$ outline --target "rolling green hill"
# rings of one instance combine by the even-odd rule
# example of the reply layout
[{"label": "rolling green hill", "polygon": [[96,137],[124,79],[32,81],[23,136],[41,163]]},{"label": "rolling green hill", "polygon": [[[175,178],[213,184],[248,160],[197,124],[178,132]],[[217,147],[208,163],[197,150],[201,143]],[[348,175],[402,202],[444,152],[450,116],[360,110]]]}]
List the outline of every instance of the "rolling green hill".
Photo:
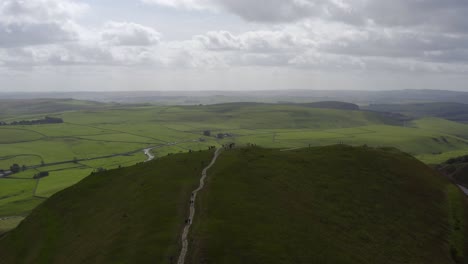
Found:
[{"label": "rolling green hill", "polygon": [[[0,170],[8,171],[11,166],[17,164],[27,170],[7,178],[0,178],[0,233],[12,227],[12,222],[19,221],[46,198],[88,176],[90,172],[101,168],[112,169],[133,165],[147,159],[142,150],[150,147],[157,158],[171,153],[206,150],[208,146],[218,146],[233,142],[240,146],[251,143],[268,148],[291,148],[328,145],[342,143],[355,146],[366,145],[374,147],[395,147],[412,155],[429,164],[438,164],[450,158],[468,154],[468,125],[433,117],[414,120],[400,114],[357,110],[357,105],[331,101],[299,104],[289,103],[278,104],[268,103],[230,103],[213,105],[167,106],[105,104],[67,99],[38,99],[34,100],[0,100],[0,116],[7,114],[8,118],[0,117],[1,121],[30,120],[41,119],[53,112],[52,116],[63,118],[64,124],[10,125],[0,127]],[[50,172],[50,176],[37,181],[31,177],[41,171]],[[228,135],[221,140],[217,134]],[[204,131],[209,131],[211,135],[206,137]],[[13,219],[2,222],[3,218]],[[344,108],[348,110],[329,108]]]},{"label": "rolling green hill", "polygon": [[441,102],[434,102],[432,103],[424,103],[402,104],[374,104],[365,108],[369,110],[388,112],[399,113],[407,115],[418,118],[421,117],[437,117],[459,122],[468,122],[468,104],[463,103]]},{"label": "rolling green hill", "polygon": [[0,100],[0,118],[10,118],[19,115],[30,115],[48,113],[54,113],[68,111],[90,109],[102,109],[108,105],[101,103],[90,101],[85,101],[69,99],[34,99],[24,100],[15,99],[11,100]]},{"label": "rolling green hill", "polygon": [[350,110],[360,110],[360,108],[358,105],[350,103],[337,101],[320,101],[322,102],[317,102],[298,104],[300,105],[315,108],[333,109]]},{"label": "rolling green hill", "polygon": [[[456,187],[422,163],[406,154],[390,148],[382,149],[339,145],[289,151],[255,148],[243,148],[223,152],[214,166],[208,173],[207,186],[200,192],[193,229],[190,234],[189,254],[186,263],[443,263],[466,263],[466,199]],[[56,194],[42,204],[15,229],[0,238],[0,263],[171,263],[175,263],[180,247],[180,235],[188,210],[190,194],[197,184],[202,169],[211,160],[212,152],[205,151],[173,155],[140,165],[94,174],[76,185]]]}]

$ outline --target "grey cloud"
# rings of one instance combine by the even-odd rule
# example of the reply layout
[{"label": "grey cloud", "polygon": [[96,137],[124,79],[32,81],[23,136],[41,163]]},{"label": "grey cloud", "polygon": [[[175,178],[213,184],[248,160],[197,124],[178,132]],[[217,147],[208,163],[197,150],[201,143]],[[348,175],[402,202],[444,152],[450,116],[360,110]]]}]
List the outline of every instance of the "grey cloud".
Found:
[{"label": "grey cloud", "polygon": [[52,19],[55,20],[65,20],[78,15],[88,8],[85,4],[74,1],[66,0],[3,0],[0,4],[0,14],[2,15],[2,19],[17,20],[22,20],[48,21]]},{"label": "grey cloud", "polygon": [[40,23],[4,23],[0,22],[0,47],[14,47],[32,45],[37,45],[76,40],[77,38],[77,33],[67,28],[60,24],[52,22]]},{"label": "grey cloud", "polygon": [[160,41],[160,33],[153,29],[139,24],[132,23],[108,22],[105,26],[101,34],[102,39],[107,42],[113,45],[122,46],[148,46],[158,44]]},{"label": "grey cloud", "polygon": [[75,15],[86,9],[86,5],[67,0],[30,0],[26,1],[18,0],[4,0],[0,2],[0,47],[9,47],[31,45],[39,45],[74,40],[77,38],[78,33],[76,31],[78,26],[71,20]]},{"label": "grey cloud", "polygon": [[295,0],[260,0],[256,1],[244,0],[217,0],[216,2],[227,10],[240,16],[250,21],[267,22],[274,22],[295,21],[321,12],[323,7],[319,1]]},{"label": "grey cloud", "polygon": [[432,30],[460,32],[466,32],[468,28],[468,20],[465,16],[468,12],[468,1],[460,0],[343,0],[217,0],[180,0],[176,1],[162,0],[143,0],[144,2],[180,8],[203,9],[222,9],[237,15],[248,21],[271,23],[293,22],[305,19],[323,19],[357,25],[375,24],[390,27],[409,26],[413,27],[417,26]]},{"label": "grey cloud", "polygon": [[454,0],[394,0],[390,1],[386,0],[355,0],[351,1],[337,0],[264,0],[257,1],[242,0],[212,0],[227,10],[240,16],[249,21],[270,22],[290,22],[300,20],[306,18],[317,18],[326,19],[343,22],[351,24],[359,24],[374,23],[385,26],[427,26],[434,29],[461,31],[466,31],[468,24],[468,20],[466,17],[468,10],[468,1]]},{"label": "grey cloud", "polygon": [[456,36],[444,34],[437,34],[413,31],[383,30],[378,28],[376,29],[357,29],[350,33],[343,35],[324,45],[323,50],[333,52],[350,54],[362,56],[405,56],[416,55],[416,53],[432,50],[446,50],[465,46],[468,42],[468,38],[463,36]]},{"label": "grey cloud", "polygon": [[195,40],[201,42],[204,47],[209,50],[216,50],[220,51],[227,50],[236,50],[254,53],[273,53],[291,50],[298,52],[302,50],[314,42],[311,40],[305,39],[283,31],[249,31],[238,35],[234,35],[227,31],[215,31],[209,32],[204,35],[199,35],[195,37]]}]

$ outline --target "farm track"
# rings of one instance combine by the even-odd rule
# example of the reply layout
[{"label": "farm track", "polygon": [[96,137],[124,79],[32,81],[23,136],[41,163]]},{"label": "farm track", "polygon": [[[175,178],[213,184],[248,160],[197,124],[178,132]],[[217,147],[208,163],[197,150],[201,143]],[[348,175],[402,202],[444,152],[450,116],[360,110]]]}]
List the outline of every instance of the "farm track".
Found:
[{"label": "farm track", "polygon": [[144,154],[149,158],[144,162],[148,162],[154,159],[156,157],[150,152],[155,148],[146,148],[148,149],[144,149]]},{"label": "farm track", "polygon": [[195,207],[196,199],[198,192],[204,188],[205,184],[205,180],[207,176],[207,172],[215,163],[221,152],[223,148],[218,148],[215,152],[214,156],[211,162],[208,166],[203,169],[199,187],[193,191],[189,203],[190,201],[189,217],[186,221],[186,224],[183,231],[181,238],[182,244],[182,248],[179,257],[177,264],[184,264],[185,262],[186,255],[188,251],[188,235],[196,212]]}]

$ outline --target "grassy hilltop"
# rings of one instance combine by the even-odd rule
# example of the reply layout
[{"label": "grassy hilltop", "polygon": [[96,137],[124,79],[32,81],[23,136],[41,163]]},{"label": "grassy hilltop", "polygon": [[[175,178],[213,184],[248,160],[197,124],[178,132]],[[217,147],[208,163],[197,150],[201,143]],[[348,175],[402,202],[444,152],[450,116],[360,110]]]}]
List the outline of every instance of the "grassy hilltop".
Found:
[{"label": "grassy hilltop", "polygon": [[[446,263],[466,263],[467,236],[466,221],[466,198],[453,185],[422,163],[410,156],[394,149],[376,149],[363,147],[331,146],[288,151],[254,148],[242,148],[222,153],[216,164],[208,173],[207,185],[197,200],[197,213],[190,236],[188,263]],[[36,209],[19,227],[0,238],[0,263],[170,263],[175,260],[180,246],[179,237],[186,217],[190,193],[196,186],[202,169],[211,160],[212,152],[205,151],[186,154],[178,154],[136,166],[94,174],[76,185],[54,195]]]}]

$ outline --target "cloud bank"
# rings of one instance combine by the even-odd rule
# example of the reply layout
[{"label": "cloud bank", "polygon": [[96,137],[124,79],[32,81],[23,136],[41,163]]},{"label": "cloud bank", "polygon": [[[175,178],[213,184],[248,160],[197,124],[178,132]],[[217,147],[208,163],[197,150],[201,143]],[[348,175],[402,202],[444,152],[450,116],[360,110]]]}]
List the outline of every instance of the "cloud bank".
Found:
[{"label": "cloud bank", "polygon": [[90,26],[81,19],[94,9],[92,2],[73,0],[0,0],[0,69],[4,72],[45,67],[85,66],[116,67],[148,67],[154,70],[214,70],[252,68],[294,70],[315,73],[407,73],[463,75],[468,72],[468,1],[455,0],[273,0],[141,0],[140,4],[153,8],[167,9],[185,14],[209,13],[221,19],[226,13],[237,18],[250,29],[236,32],[214,26],[215,30],[199,32],[196,26],[187,25],[193,33],[192,37],[180,40],[167,39],[157,26],[131,21],[117,21],[109,18],[97,25]]}]

